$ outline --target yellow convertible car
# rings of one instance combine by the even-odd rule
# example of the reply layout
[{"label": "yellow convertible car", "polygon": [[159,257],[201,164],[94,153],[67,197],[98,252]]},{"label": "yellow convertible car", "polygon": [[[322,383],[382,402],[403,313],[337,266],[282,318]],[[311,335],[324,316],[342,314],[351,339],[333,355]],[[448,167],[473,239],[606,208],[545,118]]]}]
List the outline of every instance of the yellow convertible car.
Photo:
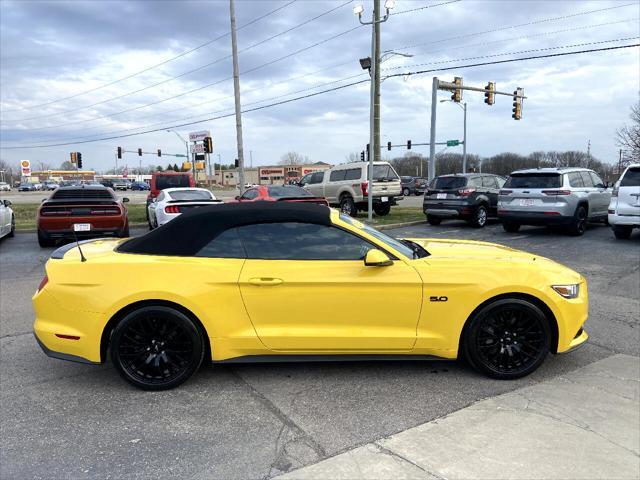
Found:
[{"label": "yellow convertible car", "polygon": [[549,353],[568,352],[589,338],[583,327],[588,315],[587,285],[584,276],[548,259],[495,244],[471,241],[427,239],[395,239],[323,205],[257,202],[203,207],[184,214],[162,227],[137,238],[98,240],[69,244],[55,251],[46,265],[46,275],[33,298],[36,318],[33,331],[44,352],[52,357],[98,364],[110,357],[122,377],[139,388],[157,390],[175,387],[189,378],[206,358],[214,362],[267,361],[328,358],[464,358],[476,369],[494,378],[513,379],[532,373]]}]

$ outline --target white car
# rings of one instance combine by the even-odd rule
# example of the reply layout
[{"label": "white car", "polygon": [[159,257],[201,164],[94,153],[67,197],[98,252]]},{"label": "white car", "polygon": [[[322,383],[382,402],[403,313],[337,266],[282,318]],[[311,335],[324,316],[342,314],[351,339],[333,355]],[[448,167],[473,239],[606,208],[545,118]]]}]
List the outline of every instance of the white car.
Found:
[{"label": "white car", "polygon": [[163,225],[183,213],[191,209],[223,202],[217,199],[209,190],[202,188],[169,188],[161,191],[160,193],[148,207],[149,219],[151,228],[156,228]]},{"label": "white car", "polygon": [[633,228],[640,228],[640,163],[630,164],[623,173],[613,189],[612,196],[608,209],[608,221],[616,238],[621,239],[628,239],[631,235]]},{"label": "white car", "polygon": [[0,182],[0,191],[11,191],[11,189],[10,185],[5,182]]},{"label": "white car", "polygon": [[11,203],[9,200],[0,201],[0,238],[7,236],[10,237],[14,237],[15,227],[15,219],[13,211],[11,207]]}]

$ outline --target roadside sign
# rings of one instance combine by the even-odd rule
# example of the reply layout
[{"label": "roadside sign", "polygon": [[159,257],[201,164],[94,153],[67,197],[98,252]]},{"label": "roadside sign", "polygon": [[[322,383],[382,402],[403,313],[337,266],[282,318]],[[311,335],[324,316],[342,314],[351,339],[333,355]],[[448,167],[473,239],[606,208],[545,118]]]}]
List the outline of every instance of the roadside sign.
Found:
[{"label": "roadside sign", "polygon": [[458,146],[460,142],[458,141],[460,140],[447,140],[447,147],[451,147]]},{"label": "roadside sign", "polygon": [[204,144],[200,143],[199,143],[192,145],[191,150],[192,152],[197,153],[205,153]]},{"label": "roadside sign", "polygon": [[189,140],[195,142],[204,140],[204,138],[211,136],[211,135],[210,131],[206,130],[207,131],[201,131],[193,132],[189,133]]},{"label": "roadside sign", "polygon": [[30,160],[22,160],[21,163],[21,172],[22,176],[31,176]]}]

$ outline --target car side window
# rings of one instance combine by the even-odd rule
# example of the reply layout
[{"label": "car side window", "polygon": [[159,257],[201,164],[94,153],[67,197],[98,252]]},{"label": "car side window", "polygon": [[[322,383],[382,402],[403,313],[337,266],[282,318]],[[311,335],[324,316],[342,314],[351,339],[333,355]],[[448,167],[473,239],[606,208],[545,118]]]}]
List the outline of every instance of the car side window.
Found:
[{"label": "car side window", "polygon": [[491,188],[494,189],[498,188],[497,185],[495,178],[491,176],[483,176],[482,179],[482,183],[483,187]]},{"label": "car side window", "polygon": [[258,191],[255,189],[249,189],[243,194],[241,198],[245,200],[251,200],[257,198],[258,194]]},{"label": "car side window", "polygon": [[605,188],[605,185],[601,178],[595,173],[593,172],[588,172],[596,188]]},{"label": "car side window", "polygon": [[497,176],[495,177],[494,177],[497,183],[498,187],[498,188],[502,188],[506,182],[507,179],[503,177]]},{"label": "car side window", "polygon": [[469,186],[476,187],[480,187],[482,186],[482,182],[481,177],[471,177],[473,178],[469,178],[468,181],[467,185]]},{"label": "car side window", "polygon": [[350,233],[336,227],[315,224],[292,222],[272,223],[256,224],[238,227],[238,232],[247,254],[247,258],[274,260],[362,260],[370,249],[375,248],[372,244]]},{"label": "car side window", "polygon": [[196,257],[217,258],[246,258],[245,252],[237,232],[237,229],[233,228],[223,232],[211,241],[195,254]]},{"label": "car side window", "polygon": [[584,171],[580,172],[579,172],[582,179],[585,187],[593,188],[594,184],[592,179],[588,172]]},{"label": "car side window", "polygon": [[346,171],[347,170],[335,170],[337,171],[332,171],[330,175],[330,181],[341,181],[345,179]]},{"label": "car side window", "polygon": [[569,185],[572,187],[584,187],[584,182],[583,184],[582,178],[579,172],[570,172],[572,173],[568,173]]},{"label": "car side window", "polygon": [[322,183],[324,175],[324,172],[316,172],[315,174],[314,172],[309,182],[307,183],[311,184],[315,184]]},{"label": "car side window", "polygon": [[361,176],[361,170],[357,168],[356,169],[352,169],[346,170],[345,176],[345,180],[360,180]]},{"label": "car side window", "polygon": [[300,179],[299,183],[303,186],[312,183],[313,175],[314,174],[310,173],[305,175]]}]

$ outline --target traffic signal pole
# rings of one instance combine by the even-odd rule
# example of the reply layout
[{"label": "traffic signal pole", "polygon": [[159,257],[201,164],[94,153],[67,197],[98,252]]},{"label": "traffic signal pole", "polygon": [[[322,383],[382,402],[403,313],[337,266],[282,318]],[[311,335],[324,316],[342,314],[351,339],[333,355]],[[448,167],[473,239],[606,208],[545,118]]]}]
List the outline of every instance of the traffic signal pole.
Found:
[{"label": "traffic signal pole", "polygon": [[436,135],[436,122],[437,94],[439,82],[437,77],[433,77],[432,90],[431,113],[430,138],[430,152],[428,170],[428,179],[430,183],[435,177],[435,157]]},{"label": "traffic signal pole", "polygon": [[463,173],[466,173],[467,169],[467,102],[464,102],[464,106],[463,139]]},{"label": "traffic signal pole", "polygon": [[245,182],[244,177],[244,165],[243,150],[242,127],[241,108],[240,99],[240,91],[239,74],[236,29],[236,22],[234,4],[234,0],[230,0],[230,12],[231,32],[233,67],[234,90],[235,104],[236,131],[237,141],[238,164],[239,176],[239,190],[241,195],[244,191]]}]

